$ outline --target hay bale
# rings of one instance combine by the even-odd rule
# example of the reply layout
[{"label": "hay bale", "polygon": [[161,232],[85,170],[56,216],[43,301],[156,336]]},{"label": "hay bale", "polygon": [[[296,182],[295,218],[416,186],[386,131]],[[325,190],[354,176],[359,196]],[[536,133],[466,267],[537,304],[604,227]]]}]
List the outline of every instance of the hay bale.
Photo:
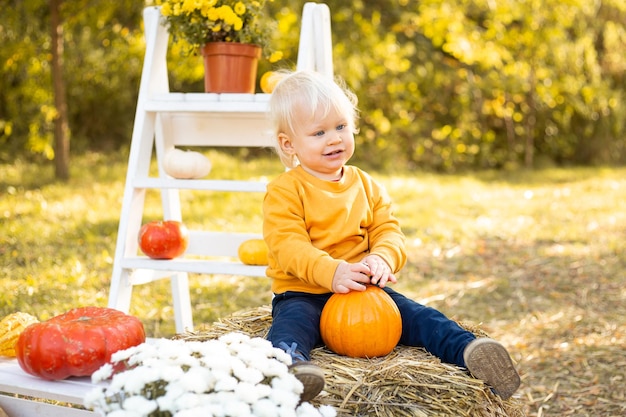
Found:
[{"label": "hay bale", "polygon": [[[335,407],[339,416],[418,417],[443,416],[463,416],[480,417],[505,416],[520,417],[524,415],[519,400],[512,398],[504,401],[493,393],[483,382],[472,377],[463,369],[444,363],[421,348],[398,346],[386,357],[369,359],[353,358],[337,355],[325,348],[317,348],[311,353],[312,360],[323,368],[326,376],[326,388],[312,403],[316,405],[326,404]],[[271,306],[263,306],[254,309],[237,313],[196,331],[179,335],[175,338],[187,340],[209,340],[230,332],[241,332],[254,337],[265,337],[271,323]],[[480,335],[486,335],[479,328],[461,323],[469,330]]]}]

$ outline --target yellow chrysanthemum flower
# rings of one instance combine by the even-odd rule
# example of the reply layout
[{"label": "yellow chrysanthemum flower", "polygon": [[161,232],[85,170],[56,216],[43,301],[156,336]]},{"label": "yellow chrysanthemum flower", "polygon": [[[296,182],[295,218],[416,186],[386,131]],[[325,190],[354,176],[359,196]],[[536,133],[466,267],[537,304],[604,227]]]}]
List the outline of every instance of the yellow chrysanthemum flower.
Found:
[{"label": "yellow chrysanthemum flower", "polygon": [[283,57],[283,52],[281,51],[276,51],[272,53],[268,59],[268,60],[270,63],[274,63],[280,61]]},{"label": "yellow chrysanthemum flower", "polygon": [[246,5],[241,2],[237,2],[234,7],[234,11],[237,15],[241,16],[242,15],[246,12]]},{"label": "yellow chrysanthemum flower", "polygon": [[223,6],[219,8],[220,17],[227,25],[232,26],[236,26],[241,19],[239,18],[229,6]]},{"label": "yellow chrysanthemum flower", "polygon": [[206,17],[211,21],[217,21],[220,17],[220,16],[218,11],[219,10],[213,7],[207,11]]},{"label": "yellow chrysanthemum flower", "polygon": [[172,9],[169,3],[166,3],[161,6],[161,14],[166,17],[171,15],[172,13]]},{"label": "yellow chrysanthemum flower", "polygon": [[273,52],[268,43],[272,30],[263,20],[265,13],[263,7],[269,0],[155,0],[161,7],[161,12],[167,22],[169,31],[177,37],[183,39],[196,48],[210,42],[240,42],[261,45],[272,63],[284,58],[281,52]]},{"label": "yellow chrysanthemum flower", "polygon": [[196,8],[196,1],[194,0],[184,0],[181,7],[181,11],[187,14],[189,14],[193,12]]},{"label": "yellow chrysanthemum flower", "polygon": [[220,19],[227,21],[230,16],[235,14],[234,13],[229,5],[223,5],[218,8],[217,9]]}]

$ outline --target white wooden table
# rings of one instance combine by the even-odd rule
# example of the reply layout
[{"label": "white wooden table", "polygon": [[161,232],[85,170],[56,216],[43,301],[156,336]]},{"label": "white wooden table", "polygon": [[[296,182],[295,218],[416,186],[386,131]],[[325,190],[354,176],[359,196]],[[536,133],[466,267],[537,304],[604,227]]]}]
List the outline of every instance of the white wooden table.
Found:
[{"label": "white wooden table", "polygon": [[9,417],[76,417],[99,416],[99,413],[79,408],[73,408],[67,404],[82,405],[84,396],[98,385],[105,387],[106,383],[96,385],[92,384],[90,377],[72,378],[59,381],[48,381],[25,373],[20,367],[16,360],[0,357],[0,407],[6,412]]}]

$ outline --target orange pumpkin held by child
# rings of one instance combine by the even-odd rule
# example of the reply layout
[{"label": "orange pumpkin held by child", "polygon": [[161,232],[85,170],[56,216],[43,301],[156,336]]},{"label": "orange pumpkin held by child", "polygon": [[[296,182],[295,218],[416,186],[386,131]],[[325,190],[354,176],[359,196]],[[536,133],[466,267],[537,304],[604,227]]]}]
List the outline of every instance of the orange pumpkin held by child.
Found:
[{"label": "orange pumpkin held by child", "polygon": [[353,357],[369,358],[385,356],[393,350],[400,340],[402,329],[402,323],[400,313],[394,301],[385,291],[376,286],[368,285],[364,292],[352,291],[346,294],[333,294],[326,304],[321,314],[320,327],[321,335],[324,342],[329,349],[338,354]]}]

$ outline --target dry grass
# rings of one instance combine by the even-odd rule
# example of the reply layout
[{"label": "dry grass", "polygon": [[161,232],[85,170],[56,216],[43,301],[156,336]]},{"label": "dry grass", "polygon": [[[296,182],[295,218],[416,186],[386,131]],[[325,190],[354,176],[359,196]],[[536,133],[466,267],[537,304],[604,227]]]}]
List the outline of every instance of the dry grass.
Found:
[{"label": "dry grass", "polygon": [[[614,417],[626,415],[626,391],[624,387],[626,363],[626,168],[574,168],[520,172],[498,172],[450,176],[403,172],[390,178],[371,173],[385,182],[398,207],[397,213],[407,237],[409,262],[398,277],[397,291],[438,309],[458,321],[475,323],[509,348],[523,379],[517,396],[527,417]],[[127,156],[94,154],[73,158],[73,180],[66,184],[53,183],[53,168],[17,160],[0,168],[0,316],[21,310],[45,319],[79,305],[106,305]],[[268,279],[201,275],[191,279],[195,323],[211,323],[236,311],[267,304],[271,298]],[[185,194],[186,218],[190,225],[209,228],[222,226],[250,231],[260,226],[259,203]],[[173,336],[173,319],[168,280],[136,288],[131,312],[141,318],[150,337]],[[242,176],[250,170],[258,176],[282,170],[279,164],[235,161],[227,156],[211,155],[216,175]],[[151,206],[148,215],[157,216],[158,210]]]},{"label": "dry grass", "polygon": [[[397,187],[396,192],[402,197],[402,190],[418,190],[418,194],[402,199],[404,223],[416,228],[409,231],[410,262],[402,273],[398,290],[442,311],[452,318],[478,323],[493,337],[504,343],[512,353],[522,376],[522,386],[517,394],[524,405],[524,413],[530,417],[561,416],[626,416],[626,391],[624,385],[626,358],[626,182],[626,171],[613,172],[581,170],[577,172],[554,171],[464,179],[463,196],[458,196],[459,187],[436,180],[440,185],[434,197],[428,179],[416,178],[414,187]],[[410,210],[409,201],[426,201]],[[457,201],[455,206],[446,201]]]}]

